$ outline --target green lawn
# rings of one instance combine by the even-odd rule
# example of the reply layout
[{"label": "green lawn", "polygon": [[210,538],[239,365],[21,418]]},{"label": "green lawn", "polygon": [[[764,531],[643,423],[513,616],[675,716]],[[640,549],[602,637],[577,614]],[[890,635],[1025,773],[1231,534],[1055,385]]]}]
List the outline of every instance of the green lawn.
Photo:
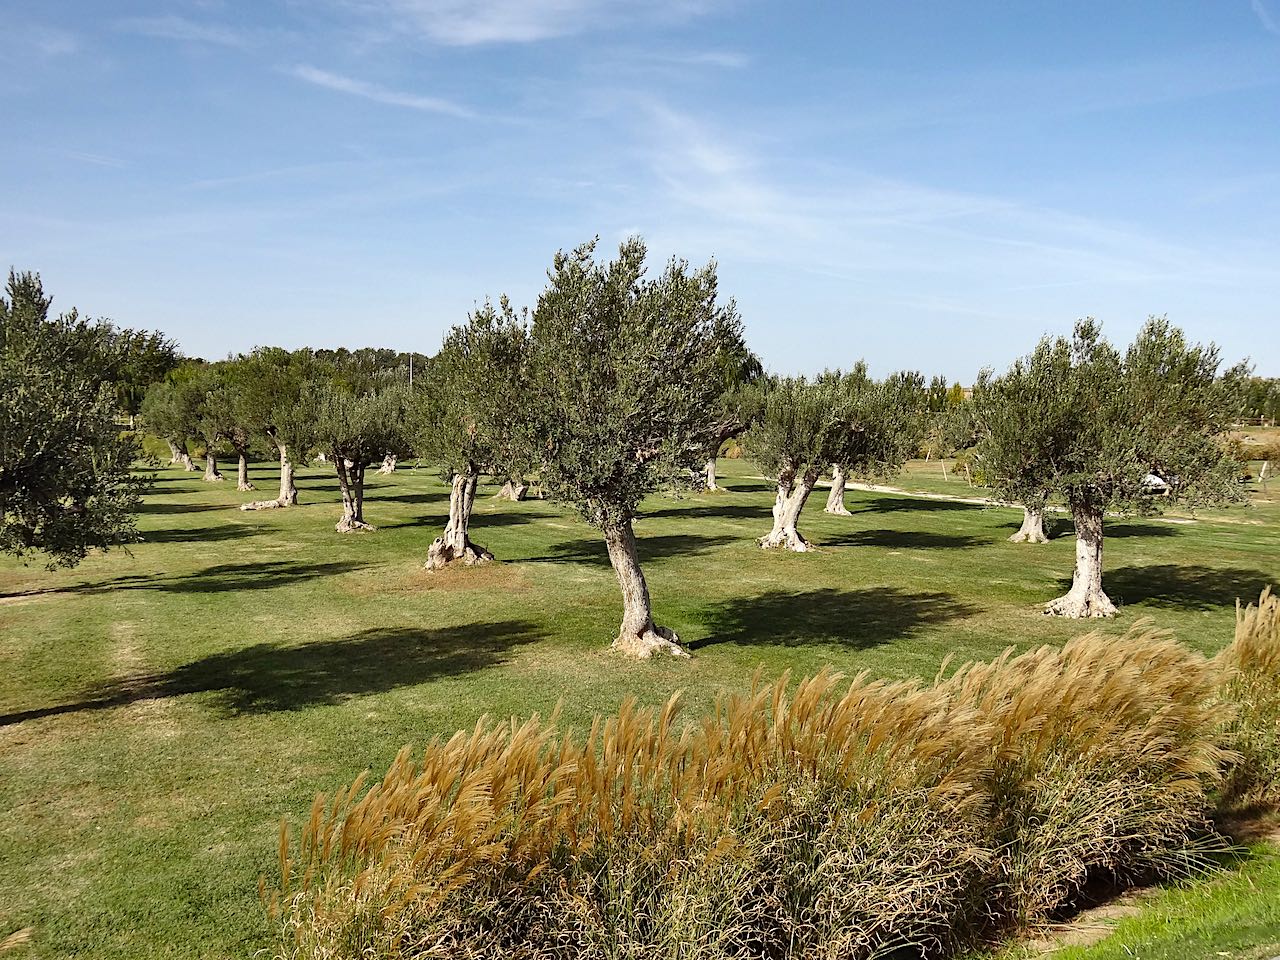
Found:
[{"label": "green lawn", "polygon": [[[267,945],[268,928],[256,899],[257,877],[271,870],[278,818],[303,814],[314,793],[388,763],[400,747],[473,725],[478,716],[548,712],[562,699],[567,720],[579,725],[631,694],[653,703],[682,688],[697,709],[722,687],[745,687],[753,670],[810,672],[825,664],[892,677],[932,676],[945,655],[990,658],[1005,647],[1061,642],[1096,625],[1046,620],[1039,605],[1066,589],[1074,551],[1065,519],[1051,521],[1060,539],[1043,547],[1007,544],[1020,516],[1014,510],[851,491],[851,517],[826,517],[821,491],[807,509],[803,531],[823,549],[810,555],[764,554],[752,542],[770,526],[771,491],[750,463],[721,461],[728,492],[680,500],[653,498],[636,527],[659,621],[676,629],[697,654],[691,661],[624,662],[607,651],[620,613],[617,589],[601,541],[567,512],[546,502],[478,502],[472,536],[501,559],[486,567],[427,574],[420,567],[444,520],[446,488],[426,469],[372,477],[366,514],[377,534],[341,536],[332,531],[340,511],[335,477],[315,467],[302,472],[300,508],[247,514],[235,508],[253,496],[170,469],[160,471],[140,522],[147,542],[58,574],[0,561],[0,937],[34,928],[14,957],[239,957]],[[1118,634],[1146,615],[1201,651],[1213,651],[1230,639],[1236,597],[1251,599],[1280,576],[1280,503],[1270,502],[1185,523],[1125,520],[1108,523],[1107,586],[1122,615],[1100,629]],[[972,495],[966,483],[915,466],[903,485]],[[275,478],[260,465],[258,486],[274,493]]]}]

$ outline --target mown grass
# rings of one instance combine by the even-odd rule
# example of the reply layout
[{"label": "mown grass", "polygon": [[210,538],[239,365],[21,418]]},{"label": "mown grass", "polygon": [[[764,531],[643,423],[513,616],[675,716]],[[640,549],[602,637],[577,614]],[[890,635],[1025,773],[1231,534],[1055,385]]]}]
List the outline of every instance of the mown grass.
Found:
[{"label": "mown grass", "polygon": [[[242,514],[236,506],[252,496],[169,469],[160,471],[141,523],[147,542],[62,573],[0,562],[0,936],[34,927],[21,956],[246,956],[269,942],[270,930],[256,896],[257,877],[270,873],[278,818],[307,809],[315,792],[389,766],[400,746],[473,726],[478,716],[547,713],[563,699],[563,721],[582,727],[593,712],[612,713],[628,694],[651,706],[683,688],[690,710],[702,710],[719,689],[744,690],[759,663],[767,676],[814,673],[824,665],[891,678],[932,677],[944,656],[987,660],[1006,647],[1059,643],[1097,626],[1045,619],[1039,606],[1065,588],[1074,552],[1066,522],[1056,523],[1061,539],[1041,548],[1006,543],[1019,520],[1016,511],[860,492],[847,495],[852,517],[827,517],[817,496],[804,515],[805,533],[824,550],[805,556],[764,554],[752,543],[769,525],[770,492],[751,464],[723,461],[728,492],[676,501],[654,497],[636,528],[660,621],[677,629],[698,655],[690,662],[625,663],[606,651],[619,615],[616,583],[595,533],[550,503],[480,502],[472,535],[502,560],[487,567],[427,574],[420,567],[444,520],[446,489],[432,473],[409,469],[372,479],[366,518],[382,529],[368,536],[338,536],[336,479],[320,468],[303,471],[298,509]],[[1214,514],[1192,524],[1125,520],[1109,524],[1106,584],[1122,615],[1101,628],[1118,636],[1142,615],[1196,649],[1211,653],[1230,641],[1236,598],[1255,599],[1263,586],[1280,579],[1280,508],[1269,503]],[[274,488],[270,469],[256,468],[260,488]],[[965,497],[968,485],[954,480],[941,488]]]}]

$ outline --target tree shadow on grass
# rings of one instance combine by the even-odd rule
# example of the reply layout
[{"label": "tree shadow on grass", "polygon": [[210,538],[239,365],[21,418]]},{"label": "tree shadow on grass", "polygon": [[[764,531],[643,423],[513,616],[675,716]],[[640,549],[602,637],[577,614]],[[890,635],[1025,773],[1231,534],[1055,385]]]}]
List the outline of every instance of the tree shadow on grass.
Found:
[{"label": "tree shadow on grass", "polygon": [[833,643],[852,649],[862,649],[909,636],[922,629],[973,615],[978,610],[943,592],[913,592],[891,587],[845,590],[826,588],[803,591],[774,590],[757,596],[725,601],[711,611],[709,636],[689,646],[699,648],[718,644],[798,646],[813,643]]},{"label": "tree shadow on grass", "polygon": [[[1146,566],[1127,566],[1108,571],[1104,569],[1103,588],[1113,601],[1128,604],[1142,603],[1151,606],[1185,610],[1207,610],[1234,606],[1237,599],[1245,603],[1256,601],[1263,588],[1280,582],[1280,577],[1260,570],[1231,567],[1213,567],[1198,565],[1163,564]],[[1070,587],[1071,577],[1061,580],[1064,590]]]},{"label": "tree shadow on grass", "polygon": [[182,514],[215,511],[230,511],[238,508],[237,504],[213,503],[155,503],[144,501],[139,507],[138,512],[144,514]]},{"label": "tree shadow on grass", "polygon": [[[1104,523],[1104,538],[1120,538],[1153,537],[1162,538],[1178,536],[1181,532],[1174,525],[1162,523],[1115,522],[1117,523]],[[1069,528],[1074,537],[1074,529],[1073,525]]]},{"label": "tree shadow on grass", "polygon": [[743,504],[712,502],[669,507],[643,513],[642,518],[736,519],[759,519],[772,520],[772,507],[767,504]]},{"label": "tree shadow on grass", "polygon": [[372,502],[384,502],[414,504],[433,503],[447,501],[449,497],[448,492],[438,491],[433,491],[406,493],[387,496],[379,494],[375,491],[371,491],[372,495],[367,497]]},{"label": "tree shadow on grass", "polygon": [[126,677],[88,689],[80,701],[0,715],[0,727],[43,717],[109,708],[145,700],[171,698],[191,694],[214,693],[220,708],[231,714],[286,711],[341,702],[351,697],[378,693],[502,664],[512,648],[544,639],[544,631],[529,622],[510,620],[436,629],[409,627],[367,629],[349,637],[288,646],[259,644],[198,659],[167,672]]},{"label": "tree shadow on grass", "polygon": [[913,531],[900,531],[885,529],[871,529],[851,532],[821,539],[820,546],[863,546],[884,547],[892,549],[968,549],[986,545],[988,541],[972,536]]},{"label": "tree shadow on grass", "polygon": [[244,524],[230,522],[217,526],[194,527],[159,530],[146,530],[141,533],[142,538],[141,543],[179,543],[196,541],[205,543],[247,538],[260,535],[261,529]]},{"label": "tree shadow on grass", "polygon": [[176,575],[154,574],[125,575],[98,582],[12,593],[2,593],[0,597],[29,596],[52,593],[91,594],[124,590],[150,590],[171,593],[214,593],[263,590],[286,586],[326,576],[348,573],[361,568],[362,564],[350,561],[336,561],[317,563],[296,563],[288,561],[263,561],[254,563],[216,565],[193,573]]},{"label": "tree shadow on grass", "polygon": [[921,497],[878,495],[873,493],[874,499],[866,500],[847,498],[848,508],[853,512],[875,512],[879,513],[910,512],[976,511],[986,509],[984,504],[972,504]]},{"label": "tree shadow on grass", "polygon": [[[531,515],[515,513],[473,513],[470,520],[469,531],[478,535],[483,530],[531,523],[538,519],[538,515]],[[403,522],[380,524],[379,529],[390,529],[412,527],[435,527],[443,529],[449,519],[444,514],[410,519]]]},{"label": "tree shadow on grass", "polygon": [[[738,538],[727,536],[682,535],[637,536],[637,554],[642,563],[680,555],[696,555],[729,543],[738,542]],[[532,557],[515,557],[511,559],[525,562],[575,562],[611,566],[604,540],[600,538],[582,538],[558,543],[547,555]]]}]

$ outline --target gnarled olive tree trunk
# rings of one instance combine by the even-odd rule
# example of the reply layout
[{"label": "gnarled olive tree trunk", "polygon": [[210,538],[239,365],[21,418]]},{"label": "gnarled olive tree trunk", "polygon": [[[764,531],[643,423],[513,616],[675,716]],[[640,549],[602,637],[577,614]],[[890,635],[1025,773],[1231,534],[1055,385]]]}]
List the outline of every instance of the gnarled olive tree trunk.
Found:
[{"label": "gnarled olive tree trunk", "polygon": [[1049,539],[1045,532],[1042,508],[1034,508],[1024,505],[1024,516],[1021,527],[1016,533],[1009,537],[1010,542],[1019,543],[1023,542],[1032,543],[1047,543]]},{"label": "gnarled olive tree trunk", "polygon": [[452,478],[448,521],[443,534],[431,543],[425,567],[429,570],[437,570],[457,560],[469,565],[486,562],[493,559],[493,554],[469,540],[469,523],[473,507],[478,479],[478,470],[456,475]]},{"label": "gnarled olive tree trunk", "polygon": [[252,502],[242,505],[240,509],[246,511],[280,508],[296,506],[298,501],[298,493],[295,483],[295,468],[287,453],[287,447],[283,445],[278,445],[280,460],[280,484],[279,495],[276,499]]},{"label": "gnarled olive tree trunk", "polygon": [[495,499],[501,499],[519,502],[527,499],[529,487],[522,475],[518,475],[508,478],[499,492],[495,495]]},{"label": "gnarled olive tree trunk", "polygon": [[207,451],[205,471],[202,479],[206,482],[218,482],[225,479],[218,469],[215,455],[211,451]]},{"label": "gnarled olive tree trunk", "polygon": [[717,477],[716,473],[717,463],[717,458],[713,456],[707,460],[704,470],[705,478],[705,490],[715,492],[722,489],[717,484]]},{"label": "gnarled olive tree trunk", "polygon": [[846,472],[843,466],[835,463],[832,468],[832,483],[831,488],[824,511],[826,513],[846,516],[851,515],[844,503],[844,497],[846,486]]},{"label": "gnarled olive tree trunk", "polygon": [[247,452],[242,449],[237,451],[238,457],[237,490],[241,492],[246,492],[256,489],[255,485],[249,480]]},{"label": "gnarled olive tree trunk", "polygon": [[775,503],[773,509],[774,523],[770,534],[759,539],[760,546],[766,549],[779,547],[798,552],[803,552],[813,549],[797,530],[798,519],[817,479],[817,473],[813,469],[798,475],[793,471],[789,470],[779,476]]},{"label": "gnarled olive tree trunk", "polygon": [[1073,506],[1072,513],[1076,529],[1076,561],[1072,586],[1069,592],[1046,606],[1044,613],[1072,618],[1101,618],[1115,615],[1116,608],[1102,589],[1103,513],[1100,508]]},{"label": "gnarled olive tree trunk", "polygon": [[191,458],[184,445],[180,446],[172,440],[167,441],[171,451],[171,456],[170,465],[181,465],[186,472],[196,472],[196,468]]},{"label": "gnarled olive tree trunk", "polygon": [[343,507],[343,516],[335,526],[336,531],[342,533],[358,531],[373,531],[377,529],[363,520],[363,502],[365,463],[349,460],[337,453],[333,458],[341,488]]},{"label": "gnarled olive tree trunk", "polygon": [[383,462],[379,468],[378,473],[386,475],[394,473],[397,465],[397,457],[391,453],[387,453],[384,458]]},{"label": "gnarled olive tree trunk", "polygon": [[637,557],[635,538],[630,518],[622,522],[606,525],[603,532],[610,560],[619,581],[623,598],[624,613],[618,636],[613,642],[612,648],[630,656],[646,659],[660,652],[682,657],[689,655],[679,644],[679,636],[673,631],[653,623],[650,599],[646,582]]}]

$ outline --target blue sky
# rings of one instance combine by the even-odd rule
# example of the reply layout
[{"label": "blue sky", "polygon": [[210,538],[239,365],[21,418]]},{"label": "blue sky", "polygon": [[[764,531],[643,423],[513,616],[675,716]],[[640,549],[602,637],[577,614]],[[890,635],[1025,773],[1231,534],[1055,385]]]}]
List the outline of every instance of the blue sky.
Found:
[{"label": "blue sky", "polygon": [[632,232],[646,237],[655,258],[718,259],[723,292],[737,298],[752,344],[772,369],[795,373],[867,359],[877,373],[907,367],[969,382],[982,365],[1002,367],[1046,332],[1067,331],[1077,316],[1096,315],[1114,340],[1126,341],[1149,313],[1166,314],[1197,339],[1218,341],[1227,360],[1250,355],[1261,373],[1280,375],[1280,0],[769,2],[761,0],[205,0],[0,3],[0,130],[0,265],[39,270],[58,305],[173,334],[191,354],[214,358],[258,344],[380,346],[434,351],[444,330],[486,296],[533,303],[554,251],[598,234],[606,248]]}]

